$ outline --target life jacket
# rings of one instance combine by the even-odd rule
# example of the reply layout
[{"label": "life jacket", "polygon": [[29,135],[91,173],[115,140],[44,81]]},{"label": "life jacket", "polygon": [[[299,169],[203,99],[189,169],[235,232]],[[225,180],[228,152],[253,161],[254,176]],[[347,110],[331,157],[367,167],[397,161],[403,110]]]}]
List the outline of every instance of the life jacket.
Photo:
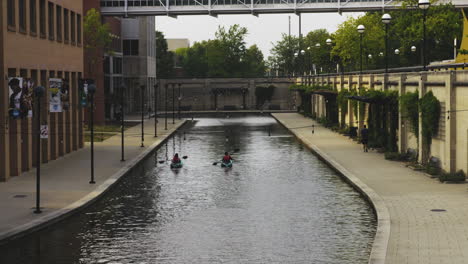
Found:
[{"label": "life jacket", "polygon": [[224,162],[230,162],[231,158],[232,160],[231,156],[227,155],[228,156],[224,156],[223,159]]}]

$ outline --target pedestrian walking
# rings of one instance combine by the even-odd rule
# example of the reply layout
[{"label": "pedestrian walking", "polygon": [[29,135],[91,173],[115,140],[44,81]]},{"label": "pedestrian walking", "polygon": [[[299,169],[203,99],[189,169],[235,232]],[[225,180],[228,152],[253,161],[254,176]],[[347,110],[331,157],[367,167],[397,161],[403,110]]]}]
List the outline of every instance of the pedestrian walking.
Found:
[{"label": "pedestrian walking", "polygon": [[361,130],[361,141],[363,145],[363,148],[364,152],[368,152],[368,136],[369,132],[365,124],[364,126]]}]

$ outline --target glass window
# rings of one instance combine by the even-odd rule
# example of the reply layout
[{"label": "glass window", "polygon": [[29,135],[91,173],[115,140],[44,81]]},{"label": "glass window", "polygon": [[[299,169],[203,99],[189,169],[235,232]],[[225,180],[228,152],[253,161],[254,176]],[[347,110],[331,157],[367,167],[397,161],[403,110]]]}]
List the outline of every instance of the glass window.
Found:
[{"label": "glass window", "polygon": [[122,74],[122,58],[113,57],[113,74]]},{"label": "glass window", "polygon": [[15,0],[7,0],[7,13],[8,27],[10,27],[14,28],[15,26]]},{"label": "glass window", "polygon": [[68,43],[69,39],[69,11],[66,9],[64,9],[64,14],[63,12],[64,18],[64,24],[63,22],[64,28],[64,41]]},{"label": "glass window", "polygon": [[46,13],[45,0],[40,0],[39,12],[40,18],[39,20],[40,24],[40,33],[41,37],[45,38],[46,36]]},{"label": "glass window", "polygon": [[81,44],[82,39],[81,30],[81,15],[77,14],[77,43],[80,44]]},{"label": "glass window", "polygon": [[75,13],[71,11],[70,13],[71,23],[71,42],[74,44],[76,40],[76,36],[75,31],[76,33],[75,27],[76,23],[75,22]]},{"label": "glass window", "polygon": [[55,34],[54,36],[55,31],[54,20],[54,4],[50,2],[48,2],[48,28],[49,38],[50,40],[54,40],[55,38]]},{"label": "glass window", "polygon": [[19,28],[21,32],[26,32],[26,5],[25,1],[27,0],[18,0],[19,21]]},{"label": "glass window", "polygon": [[36,22],[37,15],[36,0],[31,0],[29,1],[30,5],[29,6],[30,30],[31,33],[37,33],[37,20]]},{"label": "glass window", "polygon": [[57,39],[57,41],[62,41],[62,11],[61,7],[57,5],[56,8],[56,27],[57,35],[56,33]]},{"label": "glass window", "polygon": [[109,57],[105,57],[104,62],[104,72],[105,74],[109,74],[110,72],[110,59]]}]

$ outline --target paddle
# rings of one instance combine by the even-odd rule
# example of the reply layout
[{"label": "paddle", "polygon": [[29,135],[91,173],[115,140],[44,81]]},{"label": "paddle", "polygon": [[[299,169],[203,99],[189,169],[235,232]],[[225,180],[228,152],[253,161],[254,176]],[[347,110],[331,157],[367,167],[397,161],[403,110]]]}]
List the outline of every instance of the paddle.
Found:
[{"label": "paddle", "polygon": [[[240,151],[241,150],[237,148],[232,151],[229,153],[235,153]],[[222,162],[222,159],[221,161],[217,161],[212,164],[212,165],[216,165],[215,166],[220,162]]]},{"label": "paddle", "polygon": [[[161,164],[164,163],[170,160],[162,160],[158,162]],[[186,159],[189,157],[187,156],[183,156],[182,159]]]}]

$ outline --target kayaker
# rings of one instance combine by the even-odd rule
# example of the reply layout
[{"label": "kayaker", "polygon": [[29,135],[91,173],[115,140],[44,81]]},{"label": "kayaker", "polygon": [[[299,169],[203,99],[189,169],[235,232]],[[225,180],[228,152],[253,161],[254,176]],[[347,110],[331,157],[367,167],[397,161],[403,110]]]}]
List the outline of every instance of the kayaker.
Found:
[{"label": "kayaker", "polygon": [[228,163],[232,160],[233,160],[231,156],[230,156],[228,152],[225,152],[225,154],[222,160],[224,163]]},{"label": "kayaker", "polygon": [[180,163],[181,161],[178,155],[178,153],[176,153],[173,158],[172,161],[172,163]]}]

